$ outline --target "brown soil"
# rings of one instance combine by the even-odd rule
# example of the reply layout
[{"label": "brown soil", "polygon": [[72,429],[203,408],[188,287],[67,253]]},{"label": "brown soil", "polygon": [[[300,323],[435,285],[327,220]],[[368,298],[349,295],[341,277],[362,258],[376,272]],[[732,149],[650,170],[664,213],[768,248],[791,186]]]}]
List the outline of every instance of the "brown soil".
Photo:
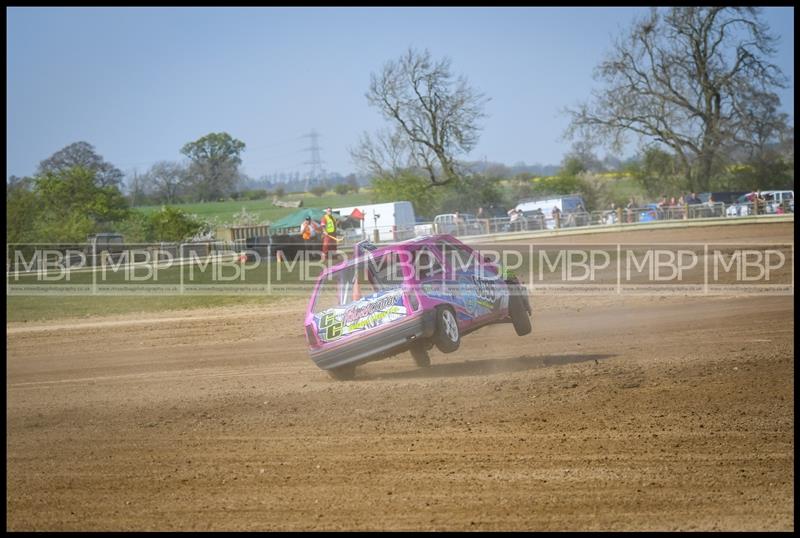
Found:
[{"label": "brown soil", "polygon": [[[793,296],[749,297],[612,296],[534,297],[533,335],[517,338],[511,325],[493,325],[466,336],[456,354],[432,353],[432,367],[418,370],[409,354],[361,366],[354,382],[334,382],[307,357],[302,327],[304,302],[288,301],[277,307],[165,314],[148,320],[119,318],[73,323],[7,325],[7,530],[416,530],[794,530]],[[694,229],[689,240],[794,242],[792,224]],[[688,240],[683,230],[662,231],[653,237],[605,237],[603,242]]]}]

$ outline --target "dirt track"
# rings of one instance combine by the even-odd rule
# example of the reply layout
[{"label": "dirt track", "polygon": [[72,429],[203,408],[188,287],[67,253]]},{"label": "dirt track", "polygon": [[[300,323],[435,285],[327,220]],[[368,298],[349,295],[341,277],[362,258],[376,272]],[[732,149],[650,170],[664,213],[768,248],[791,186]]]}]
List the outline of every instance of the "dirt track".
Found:
[{"label": "dirt track", "polygon": [[[272,309],[229,309],[219,312],[167,313],[150,321],[120,318],[73,323],[7,325],[7,529],[12,530],[332,529],[423,530],[670,530],[675,529],[794,530],[794,311],[792,297],[600,297],[534,297],[534,334],[520,339],[509,324],[492,326],[465,337],[459,352],[447,355],[432,352],[433,367],[417,370],[408,354],[362,366],[353,382],[333,382],[307,358],[301,323],[304,304],[290,301]],[[790,224],[692,229],[691,240],[795,241]],[[630,241],[685,240],[675,231],[623,236]]]}]

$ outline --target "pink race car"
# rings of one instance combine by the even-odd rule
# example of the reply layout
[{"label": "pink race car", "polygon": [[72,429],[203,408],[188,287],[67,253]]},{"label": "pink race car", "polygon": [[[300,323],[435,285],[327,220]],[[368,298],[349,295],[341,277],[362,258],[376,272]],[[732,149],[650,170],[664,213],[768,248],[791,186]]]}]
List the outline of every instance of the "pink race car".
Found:
[{"label": "pink race car", "polygon": [[462,335],[489,324],[511,322],[520,337],[531,332],[531,309],[526,288],[514,277],[507,277],[498,265],[480,257],[478,252],[449,235],[423,237],[379,248],[365,242],[356,245],[354,258],[325,270],[318,278],[308,306],[304,322],[311,360],[336,379],[353,379],[357,365],[385,358],[409,350],[418,367],[430,366],[428,350],[435,346],[446,354],[458,349]]}]

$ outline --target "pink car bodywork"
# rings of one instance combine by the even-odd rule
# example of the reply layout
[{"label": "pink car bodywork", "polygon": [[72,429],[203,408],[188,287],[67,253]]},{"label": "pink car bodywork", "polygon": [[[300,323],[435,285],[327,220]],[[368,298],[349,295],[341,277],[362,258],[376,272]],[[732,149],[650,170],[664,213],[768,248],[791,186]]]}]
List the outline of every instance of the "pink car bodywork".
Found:
[{"label": "pink car bodywork", "polygon": [[438,333],[456,333],[447,352],[456,349],[461,335],[491,323],[510,322],[509,297],[516,293],[530,316],[527,293],[518,282],[504,279],[501,268],[487,260],[481,259],[478,252],[449,235],[438,235],[419,238],[375,249],[324,271],[318,278],[306,312],[304,322],[310,357],[321,369],[334,371],[394,355],[415,347],[430,348],[436,338],[447,338]]}]

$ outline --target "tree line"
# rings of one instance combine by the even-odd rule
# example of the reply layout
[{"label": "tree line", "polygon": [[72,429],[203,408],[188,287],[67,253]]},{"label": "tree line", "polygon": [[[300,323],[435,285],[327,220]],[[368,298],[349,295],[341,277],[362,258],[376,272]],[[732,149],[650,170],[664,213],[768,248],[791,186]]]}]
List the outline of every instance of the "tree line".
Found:
[{"label": "tree line", "polygon": [[[519,192],[577,189],[601,205],[617,196],[590,175],[597,160],[591,150],[600,146],[617,153],[630,142],[637,142],[637,157],[624,169],[650,197],[669,192],[794,188],[793,127],[787,114],[780,112],[780,99],[774,90],[787,87],[786,77],[770,59],[774,54],[776,40],[755,7],[714,7],[653,8],[619,35],[594,74],[598,84],[589,101],[563,111],[571,119],[563,138],[576,142],[557,176],[538,181],[522,177],[513,178]],[[429,214],[434,207],[447,208],[441,201],[461,197],[480,203],[496,195],[489,175],[478,176],[465,168],[461,157],[476,146],[485,116],[483,108],[488,99],[461,76],[456,77],[449,59],[435,60],[429,52],[410,49],[397,60],[388,61],[371,79],[366,97],[387,122],[387,127],[372,134],[364,133],[351,152],[354,161],[373,175],[376,189],[388,196],[404,196],[415,203],[418,213]]]},{"label": "tree line", "polygon": [[[365,99],[386,119],[386,127],[372,134],[364,133],[350,153],[355,163],[370,177],[376,201],[410,200],[421,216],[432,217],[436,212],[495,205],[508,206],[529,195],[581,192],[593,210],[621,200],[627,193],[597,175],[610,167],[593,153],[597,147],[617,154],[628,142],[637,142],[637,155],[626,162],[614,158],[614,168],[635,183],[643,194],[651,197],[678,192],[794,188],[794,131],[775,91],[787,85],[786,77],[769,59],[775,52],[776,37],[772,35],[755,7],[655,7],[619,35],[594,73],[598,84],[588,101],[563,111],[571,120],[563,136],[574,143],[555,176],[510,175],[503,167],[478,171],[463,160],[478,144],[488,98],[455,73],[450,58],[436,60],[429,51],[409,50],[371,75]],[[9,178],[7,202],[9,238],[75,237],[122,221],[140,237],[155,237],[157,226],[131,220],[130,207],[150,203],[174,204],[180,201],[213,201],[241,196],[266,196],[266,191],[242,193],[241,155],[247,146],[227,133],[211,133],[181,147],[186,163],[161,161],[142,174],[128,178],[129,197],[122,195],[124,173],[100,157],[87,142],[74,143],[41,162],[34,178]],[[354,176],[336,187],[340,193],[360,187]],[[316,185],[314,194],[321,195],[329,185]]]},{"label": "tree line", "polygon": [[[13,176],[7,181],[6,211],[7,219],[6,235],[8,243],[59,242],[84,242],[90,234],[105,232],[123,232],[127,241],[180,241],[202,232],[206,224],[172,206],[146,214],[133,209],[131,199],[122,193],[124,174],[116,167],[102,158],[89,143],[81,141],[65,147],[40,163],[34,176],[21,178]],[[225,177],[235,165],[235,151],[243,149],[243,145],[233,144],[234,153],[221,154],[213,146],[230,138],[227,134],[211,134],[183,147],[192,157],[191,173],[201,192],[214,193],[225,185]],[[156,169],[161,188],[172,189],[170,174],[177,172],[173,167],[159,165]]]}]

